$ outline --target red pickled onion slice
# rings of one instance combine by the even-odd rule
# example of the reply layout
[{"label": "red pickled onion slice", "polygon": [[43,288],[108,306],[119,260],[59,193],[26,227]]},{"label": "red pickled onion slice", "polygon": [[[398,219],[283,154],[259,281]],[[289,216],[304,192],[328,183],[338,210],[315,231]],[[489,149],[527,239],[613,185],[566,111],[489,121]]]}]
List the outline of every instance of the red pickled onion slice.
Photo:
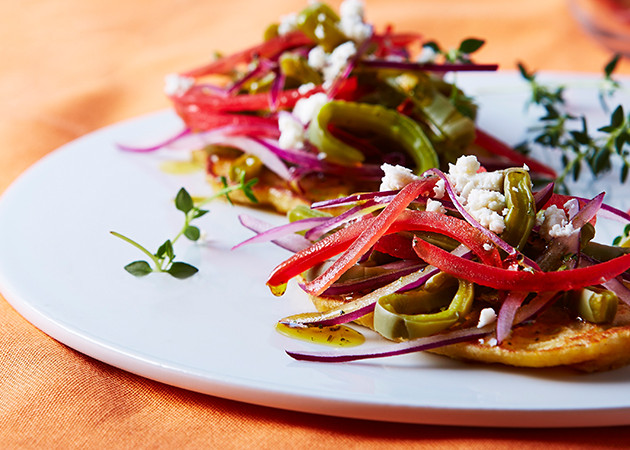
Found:
[{"label": "red pickled onion slice", "polygon": [[408,274],[422,269],[426,267],[426,263],[420,263],[417,261],[406,260],[408,261],[400,261],[390,264],[391,267],[388,267],[389,272],[365,278],[343,282],[339,282],[332,285],[323,293],[324,296],[331,295],[341,295],[370,290],[374,290],[394,281],[399,278]]},{"label": "red pickled onion slice", "polygon": [[454,63],[445,63],[441,64],[433,63],[424,63],[405,61],[401,61],[382,59],[362,59],[359,63],[363,66],[373,68],[394,69],[398,70],[413,71],[443,72],[464,71],[495,71],[499,68],[497,64]]},{"label": "red pickled onion slice", "polygon": [[510,291],[507,295],[500,308],[497,319],[497,340],[499,344],[508,337],[512,328],[515,316],[517,311],[528,295],[528,292],[514,291]]},{"label": "red pickled onion slice", "polygon": [[[279,236],[271,242],[278,246],[294,253],[309,247],[312,243],[299,234],[288,234],[287,235]],[[270,224],[262,220],[249,215],[239,215],[239,220],[242,225],[254,232],[260,234],[266,232],[274,227]]]},{"label": "red pickled onion slice", "polygon": [[191,134],[191,129],[185,128],[172,136],[171,136],[164,140],[156,143],[145,146],[140,146],[120,143],[116,144],[118,148],[124,151],[141,153],[144,152],[151,152],[156,151],[173,143],[190,134]]},{"label": "red pickled onion slice", "polygon": [[383,346],[371,349],[367,351],[361,348],[349,349],[342,351],[334,351],[304,352],[287,350],[286,353],[294,359],[303,361],[326,362],[345,362],[401,355],[411,353],[428,350],[456,343],[469,341],[481,338],[492,332],[495,327],[492,325],[488,325],[482,328],[468,328],[402,342]]},{"label": "red pickled onion slice", "polygon": [[[250,244],[266,242],[298,232],[310,229],[314,226],[331,219],[327,217],[313,217],[292,222],[265,230],[252,237],[232,247],[232,251],[242,246]],[[241,214],[238,219],[243,223],[242,218],[246,216]]]}]

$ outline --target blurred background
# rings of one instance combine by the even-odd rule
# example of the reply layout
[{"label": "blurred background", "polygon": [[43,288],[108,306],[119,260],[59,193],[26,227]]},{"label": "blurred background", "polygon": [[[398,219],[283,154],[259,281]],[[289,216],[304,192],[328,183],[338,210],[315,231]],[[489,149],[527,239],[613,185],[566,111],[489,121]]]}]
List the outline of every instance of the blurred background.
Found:
[{"label": "blurred background", "polygon": [[[0,123],[1,164],[10,167],[0,180],[0,191],[33,162],[58,146],[90,131],[115,122],[169,106],[162,93],[163,75],[197,66],[211,59],[216,51],[227,53],[252,45],[259,41],[266,26],[289,12],[298,11],[306,5],[306,0],[268,0],[263,3],[250,0],[210,1],[188,0],[141,0],[133,1],[107,0],[23,0],[19,2],[2,2],[0,13],[4,23],[0,30],[2,61],[0,65],[0,97],[3,101]],[[499,63],[501,70],[515,70],[517,60],[536,71],[578,71],[600,73],[612,54],[582,28],[571,10],[571,1],[561,0],[366,0],[366,18],[380,29],[391,23],[396,30],[421,32],[427,39],[435,39],[444,47],[454,47],[465,37],[483,38],[487,43],[475,57],[478,62]],[[622,60],[616,72],[630,74],[630,65]],[[28,147],[28,156],[15,150]],[[340,0],[328,2],[337,10]]]}]

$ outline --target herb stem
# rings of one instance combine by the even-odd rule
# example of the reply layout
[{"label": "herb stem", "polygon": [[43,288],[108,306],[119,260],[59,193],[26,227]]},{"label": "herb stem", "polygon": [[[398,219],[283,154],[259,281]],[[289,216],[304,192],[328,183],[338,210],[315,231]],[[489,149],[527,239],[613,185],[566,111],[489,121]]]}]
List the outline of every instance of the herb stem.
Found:
[{"label": "herb stem", "polygon": [[177,242],[177,241],[184,233],[190,224],[191,220],[190,213],[186,213],[185,215],[185,219],[183,227],[182,227],[178,233],[171,241],[173,245]]},{"label": "herb stem", "polygon": [[243,189],[243,185],[241,183],[236,185],[231,185],[223,188],[212,195],[201,199],[195,202],[197,207],[202,207],[216,199],[223,196],[227,196],[231,192]]},{"label": "herb stem", "polygon": [[138,249],[150,258],[155,264],[157,272],[163,272],[163,268],[161,266],[161,262],[159,258],[158,258],[143,246],[132,239],[119,233],[114,231],[110,231],[111,234],[117,237],[130,244]]}]

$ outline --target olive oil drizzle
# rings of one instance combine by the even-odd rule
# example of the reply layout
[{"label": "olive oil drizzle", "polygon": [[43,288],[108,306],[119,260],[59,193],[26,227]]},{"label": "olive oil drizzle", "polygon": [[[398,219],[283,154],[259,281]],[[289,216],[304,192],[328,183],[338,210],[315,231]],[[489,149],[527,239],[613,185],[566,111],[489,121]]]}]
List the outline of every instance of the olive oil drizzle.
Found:
[{"label": "olive oil drizzle", "polygon": [[293,327],[280,323],[276,323],[276,330],[281,334],[296,339],[323,345],[338,347],[352,347],[360,345],[365,342],[365,337],[359,332],[345,325],[325,326],[320,327],[316,326],[310,327]]},{"label": "olive oil drizzle", "polygon": [[160,170],[165,173],[173,175],[182,175],[191,174],[203,170],[203,166],[197,162],[193,161],[166,161],[161,163]]}]

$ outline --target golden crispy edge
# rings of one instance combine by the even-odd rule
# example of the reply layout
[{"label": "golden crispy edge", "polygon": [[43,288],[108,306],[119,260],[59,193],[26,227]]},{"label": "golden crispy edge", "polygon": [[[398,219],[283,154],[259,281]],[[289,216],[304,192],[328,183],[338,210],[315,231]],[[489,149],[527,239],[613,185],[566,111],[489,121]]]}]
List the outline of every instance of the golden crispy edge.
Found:
[{"label": "golden crispy edge", "polygon": [[[586,372],[610,370],[626,365],[630,363],[630,307],[620,303],[616,321],[609,325],[598,325],[572,318],[563,308],[553,306],[539,316],[536,320],[514,328],[509,338],[499,345],[492,345],[492,339],[496,336],[492,335],[480,341],[463,342],[431,350],[428,352],[464,361],[501,364],[510,366],[535,368],[565,366]],[[324,311],[340,305],[344,302],[334,297],[310,297],[318,311]],[[373,319],[371,313],[355,322],[373,330]]]},{"label": "golden crispy edge", "polygon": [[[235,191],[230,194],[230,198],[234,203],[254,207],[270,209],[282,214],[286,214],[290,210],[299,205],[308,205],[311,203],[287,187],[277,184],[264,183],[262,179],[251,188],[259,203],[254,203],[241,191]],[[216,190],[224,188],[219,179],[211,175],[207,175],[207,179],[210,185]]]},{"label": "golden crispy edge", "polygon": [[[240,190],[229,194],[234,203],[273,210],[284,215],[296,206],[301,205],[309,206],[313,202],[336,197],[349,195],[354,192],[368,190],[372,190],[378,187],[372,183],[356,181],[348,177],[339,178],[334,182],[327,178],[310,180],[301,184],[305,192],[298,192],[287,182],[266,168],[263,168],[257,177],[258,181],[252,188],[254,194],[258,200],[258,203],[252,203]],[[217,190],[223,188],[220,178],[222,176],[229,177],[229,173],[234,157],[216,155],[208,156],[203,150],[193,154],[193,159],[205,165],[208,158],[212,158],[212,165],[214,173],[207,173],[207,180],[212,187]]]}]

